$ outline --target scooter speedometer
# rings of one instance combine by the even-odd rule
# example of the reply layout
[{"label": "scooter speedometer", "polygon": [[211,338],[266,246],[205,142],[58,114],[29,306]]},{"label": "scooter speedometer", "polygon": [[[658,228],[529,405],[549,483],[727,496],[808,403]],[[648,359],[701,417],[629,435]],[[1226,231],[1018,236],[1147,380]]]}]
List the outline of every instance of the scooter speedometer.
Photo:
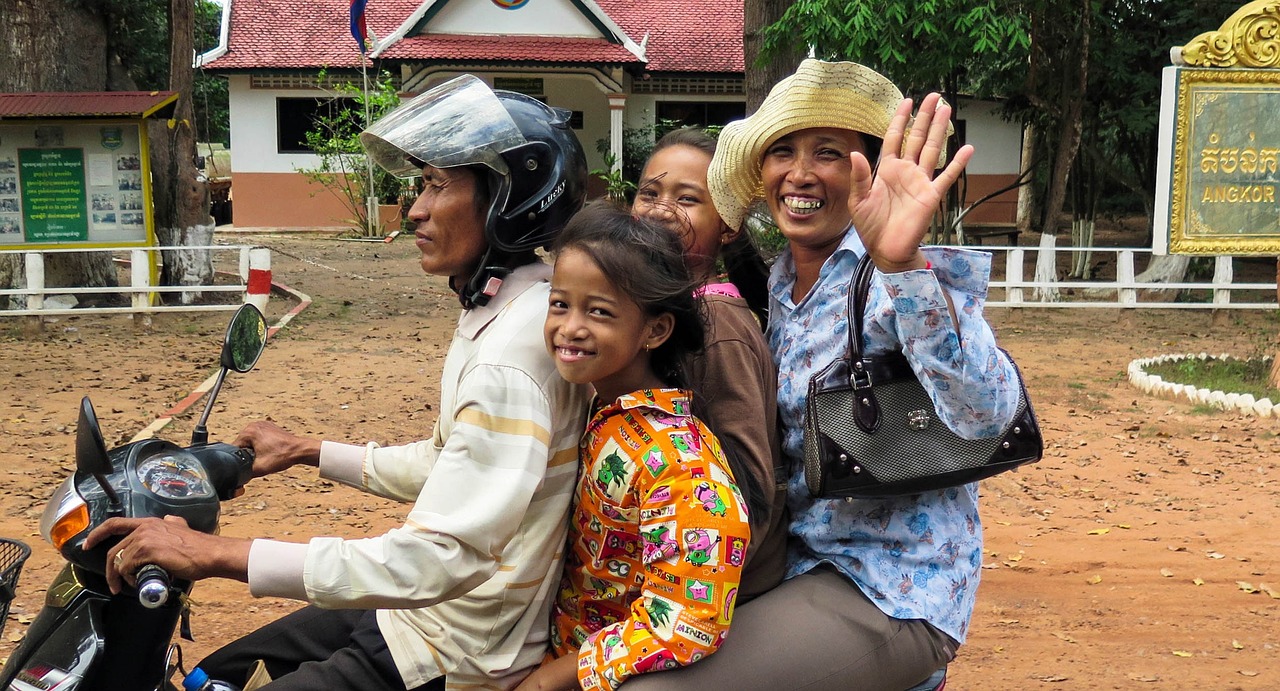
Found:
[{"label": "scooter speedometer", "polygon": [[143,460],[137,466],[137,477],[144,487],[156,496],[164,499],[177,500],[214,497],[214,492],[208,477],[202,465],[190,454],[163,453]]}]

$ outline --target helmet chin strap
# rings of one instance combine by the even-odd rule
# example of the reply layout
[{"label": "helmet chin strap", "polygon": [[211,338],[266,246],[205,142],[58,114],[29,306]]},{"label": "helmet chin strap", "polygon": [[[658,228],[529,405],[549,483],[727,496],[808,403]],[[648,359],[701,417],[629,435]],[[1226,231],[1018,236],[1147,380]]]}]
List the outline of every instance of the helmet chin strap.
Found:
[{"label": "helmet chin strap", "polygon": [[463,308],[468,310],[477,307],[485,306],[498,291],[504,278],[511,273],[511,269],[505,266],[497,265],[487,265],[493,252],[491,247],[486,249],[479,261],[479,267],[467,281],[461,286],[455,285],[453,277],[449,283],[451,288],[456,291]]}]

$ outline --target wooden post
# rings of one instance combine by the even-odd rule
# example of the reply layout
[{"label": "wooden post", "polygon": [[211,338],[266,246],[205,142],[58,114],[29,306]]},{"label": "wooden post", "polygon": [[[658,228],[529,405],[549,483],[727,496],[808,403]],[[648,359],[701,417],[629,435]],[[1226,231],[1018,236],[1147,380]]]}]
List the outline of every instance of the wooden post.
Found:
[{"label": "wooden post", "polygon": [[130,268],[131,286],[134,290],[131,295],[132,315],[135,328],[149,328],[151,324],[150,304],[151,298],[151,272],[148,251],[144,249],[132,249],[130,253]]},{"label": "wooden post", "polygon": [[[26,296],[25,305],[28,310],[43,310],[44,290],[45,286],[44,255],[39,252],[28,252],[24,254],[25,263],[26,285],[27,291],[33,291]],[[42,330],[43,320],[40,315],[33,315],[26,318],[25,327],[29,333],[38,333]]]},{"label": "wooden post", "polygon": [[1134,262],[1135,256],[1133,250],[1123,250],[1117,253],[1117,275],[1119,306],[1121,310],[1119,322],[1124,328],[1132,328],[1134,324],[1134,310],[1124,308],[1134,308],[1138,305],[1136,288],[1132,287],[1135,282],[1135,275]]},{"label": "wooden post", "polygon": [[1216,256],[1215,261],[1215,270],[1212,282],[1214,286],[1213,291],[1213,297],[1212,324],[1217,327],[1225,326],[1228,322],[1227,317],[1229,310],[1225,308],[1231,301],[1231,292],[1230,287],[1233,280],[1233,265],[1231,256]]},{"label": "wooden post", "polygon": [[1023,284],[1024,280],[1024,265],[1025,249],[1012,249],[1005,252],[1006,264],[1005,270],[1006,300],[1012,309],[1011,314],[1015,315],[1015,321],[1020,321],[1023,309],[1021,307],[1025,300]]},{"label": "wooden post", "polygon": [[270,249],[258,247],[248,250],[248,268],[246,280],[247,286],[245,297],[245,302],[254,305],[265,313],[271,285]]}]

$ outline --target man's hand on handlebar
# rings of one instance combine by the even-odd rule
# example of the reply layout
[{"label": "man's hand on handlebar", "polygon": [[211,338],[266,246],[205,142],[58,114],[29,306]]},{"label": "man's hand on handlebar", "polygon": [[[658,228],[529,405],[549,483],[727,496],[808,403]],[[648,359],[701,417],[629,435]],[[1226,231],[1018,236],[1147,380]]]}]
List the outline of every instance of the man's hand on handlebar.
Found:
[{"label": "man's hand on handlebar", "polygon": [[119,593],[126,584],[136,586],[136,574],[143,566],[156,565],[167,571],[173,579],[196,580],[211,577],[222,577],[248,582],[248,559],[251,541],[207,534],[191,529],[182,517],[168,516],[163,519],[153,518],[132,519],[126,518],[111,518],[93,530],[86,538],[84,548],[90,549],[113,536],[123,536],[119,543],[110,549],[107,556],[107,580],[112,593]]},{"label": "man's hand on handlebar", "polygon": [[259,421],[248,424],[240,433],[233,442],[236,446],[253,449],[256,455],[253,465],[253,477],[260,477],[285,470],[297,464],[319,466],[320,441],[294,435],[271,422]]}]

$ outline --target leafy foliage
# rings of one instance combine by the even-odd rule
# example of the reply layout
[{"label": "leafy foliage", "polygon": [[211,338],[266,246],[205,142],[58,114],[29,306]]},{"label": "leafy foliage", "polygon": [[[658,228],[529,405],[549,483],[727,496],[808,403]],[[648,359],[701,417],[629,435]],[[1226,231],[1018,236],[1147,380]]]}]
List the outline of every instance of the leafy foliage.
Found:
[{"label": "leafy foliage", "polygon": [[[309,180],[319,184],[338,198],[352,215],[348,220],[366,236],[382,235],[379,219],[369,217],[366,200],[370,195],[370,177],[373,185],[372,191],[381,204],[399,203],[408,190],[408,183],[375,166],[370,166],[357,137],[368,122],[374,122],[399,105],[399,97],[389,72],[383,72],[371,78],[370,88],[366,91],[357,83],[338,81],[330,89],[330,109],[316,117],[313,128],[306,133],[307,146],[319,157],[317,167],[297,169]],[[331,83],[328,74],[323,69],[317,77],[318,84]]]},{"label": "leafy foliage", "polygon": [[869,0],[858,2],[843,0],[798,0],[787,10],[780,21],[766,29],[765,52],[780,50],[798,38],[812,47],[817,58],[840,60],[854,60],[875,68],[909,90],[942,90],[952,96],[961,88],[976,95],[975,87],[992,82],[989,71],[1009,71],[1024,66],[1030,43],[1028,19],[1017,11],[1017,5],[995,0]]},{"label": "leafy foliage", "polygon": [[[136,88],[143,90],[167,89],[170,57],[169,0],[73,0],[88,9],[101,13],[105,17],[111,48]],[[227,85],[225,78],[207,74],[202,70],[195,75],[192,98],[198,141],[229,143],[229,115]],[[194,48],[198,54],[215,48],[218,42],[223,5],[209,0],[193,0],[195,5]]]}]

